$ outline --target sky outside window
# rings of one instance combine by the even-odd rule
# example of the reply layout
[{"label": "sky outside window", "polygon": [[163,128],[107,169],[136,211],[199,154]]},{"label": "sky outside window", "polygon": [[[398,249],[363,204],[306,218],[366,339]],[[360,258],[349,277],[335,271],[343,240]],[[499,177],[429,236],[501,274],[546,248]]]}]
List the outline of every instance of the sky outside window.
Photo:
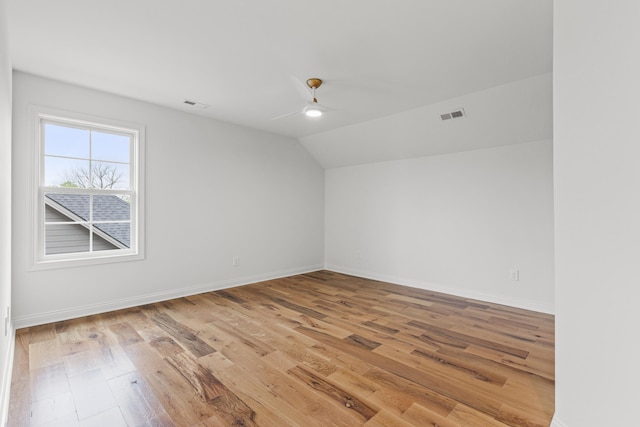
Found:
[{"label": "sky outside window", "polygon": [[[44,186],[59,186],[68,181],[73,181],[72,176],[74,172],[83,171],[95,171],[96,166],[113,172],[119,178],[111,188],[116,189],[130,189],[130,169],[131,137],[126,135],[82,129],[49,123],[44,123],[44,141],[45,167]],[[100,183],[94,180],[92,184],[100,189]]]}]

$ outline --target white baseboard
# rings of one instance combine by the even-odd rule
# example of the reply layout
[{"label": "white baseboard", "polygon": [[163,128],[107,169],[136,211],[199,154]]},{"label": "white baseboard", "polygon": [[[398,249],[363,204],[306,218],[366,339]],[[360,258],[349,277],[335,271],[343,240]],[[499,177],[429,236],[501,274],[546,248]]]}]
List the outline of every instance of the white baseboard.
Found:
[{"label": "white baseboard", "polygon": [[299,268],[272,272],[222,281],[209,283],[167,291],[108,301],[101,303],[61,310],[47,312],[26,316],[14,318],[13,322],[16,329],[44,324],[127,308],[208,292],[260,282],[294,275],[307,273],[323,269],[323,265],[315,265]]},{"label": "white baseboard", "polygon": [[121,309],[207,292],[245,285],[324,269],[350,275],[438,292],[535,311],[545,313],[554,314],[553,306],[535,302],[470,291],[443,285],[390,276],[330,264],[325,266],[317,265],[279,271],[215,282],[139,296],[108,301],[101,303],[13,318],[13,329],[17,329],[44,324]]},{"label": "white baseboard", "polygon": [[505,297],[500,295],[496,295],[470,291],[465,289],[456,288],[444,285],[391,276],[334,265],[325,265],[325,269],[336,272],[401,285],[437,292],[498,304],[549,314],[554,314],[554,307],[551,305],[538,303],[538,302]]},{"label": "white baseboard", "polygon": [[9,331],[9,344],[7,350],[7,354],[2,355],[2,359],[5,363],[2,369],[2,374],[0,387],[0,425],[5,426],[8,419],[8,415],[12,374],[13,363],[15,347],[15,329],[12,324]]}]

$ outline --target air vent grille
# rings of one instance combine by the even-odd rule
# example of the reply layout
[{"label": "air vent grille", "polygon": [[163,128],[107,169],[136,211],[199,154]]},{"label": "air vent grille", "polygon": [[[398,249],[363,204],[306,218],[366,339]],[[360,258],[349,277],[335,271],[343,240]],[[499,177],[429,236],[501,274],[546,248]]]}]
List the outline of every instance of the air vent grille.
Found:
[{"label": "air vent grille", "polygon": [[194,101],[185,99],[184,102],[184,104],[195,107],[205,109],[209,107],[209,105]]},{"label": "air vent grille", "polygon": [[440,116],[442,121],[443,121],[462,118],[466,116],[464,109],[460,108],[460,109],[447,113],[441,114]]}]

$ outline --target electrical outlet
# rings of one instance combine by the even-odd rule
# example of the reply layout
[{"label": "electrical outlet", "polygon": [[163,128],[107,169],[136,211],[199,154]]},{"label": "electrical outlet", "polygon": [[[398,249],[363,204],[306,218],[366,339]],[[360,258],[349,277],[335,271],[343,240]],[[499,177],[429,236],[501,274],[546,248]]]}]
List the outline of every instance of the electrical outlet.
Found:
[{"label": "electrical outlet", "polygon": [[510,280],[513,281],[519,281],[519,270],[517,269],[513,269],[511,270],[510,271]]},{"label": "electrical outlet", "polygon": [[238,267],[239,265],[239,258],[240,257],[237,256],[233,257],[233,265],[234,267]]}]

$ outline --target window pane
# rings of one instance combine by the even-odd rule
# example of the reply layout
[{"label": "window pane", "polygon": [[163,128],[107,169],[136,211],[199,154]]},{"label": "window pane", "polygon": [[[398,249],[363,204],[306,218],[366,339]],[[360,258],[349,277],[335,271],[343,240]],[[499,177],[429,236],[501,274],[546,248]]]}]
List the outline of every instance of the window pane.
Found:
[{"label": "window pane", "polygon": [[91,151],[93,159],[102,161],[130,163],[130,137],[126,136],[93,131],[92,134],[92,140]]},{"label": "window pane", "polygon": [[94,251],[99,251],[116,250],[121,249],[121,248],[117,246],[103,240],[99,237],[94,235]]},{"label": "window pane", "polygon": [[91,174],[92,178],[92,187],[102,189],[117,189],[121,190],[130,188],[129,178],[130,170],[129,165],[117,163],[99,162],[92,162]]},{"label": "window pane", "polygon": [[89,187],[89,161],[45,156],[44,175],[44,186],[78,187],[85,188]]},{"label": "window pane", "polygon": [[45,225],[45,255],[84,252],[89,251],[89,230],[85,227],[81,225],[72,223],[73,224],[49,224]]},{"label": "window pane", "polygon": [[131,219],[131,208],[130,203],[126,200],[126,196],[114,195],[93,195],[93,221],[127,221]]},{"label": "window pane", "polygon": [[130,248],[131,236],[130,227],[130,223],[99,223],[94,225],[95,232],[94,235],[94,250],[117,249],[126,249]]},{"label": "window pane", "polygon": [[79,129],[46,123],[44,126],[44,151],[46,155],[51,155],[82,158],[89,158],[90,136],[89,130]]},{"label": "window pane", "polygon": [[63,194],[47,193],[45,196],[45,205],[57,212],[59,216],[65,216],[73,220],[89,221],[90,195],[72,194]]},{"label": "window pane", "polygon": [[69,216],[63,214],[57,209],[51,206],[52,202],[48,197],[44,200],[48,203],[45,203],[45,223],[62,222],[73,222],[73,219],[69,218]]}]

